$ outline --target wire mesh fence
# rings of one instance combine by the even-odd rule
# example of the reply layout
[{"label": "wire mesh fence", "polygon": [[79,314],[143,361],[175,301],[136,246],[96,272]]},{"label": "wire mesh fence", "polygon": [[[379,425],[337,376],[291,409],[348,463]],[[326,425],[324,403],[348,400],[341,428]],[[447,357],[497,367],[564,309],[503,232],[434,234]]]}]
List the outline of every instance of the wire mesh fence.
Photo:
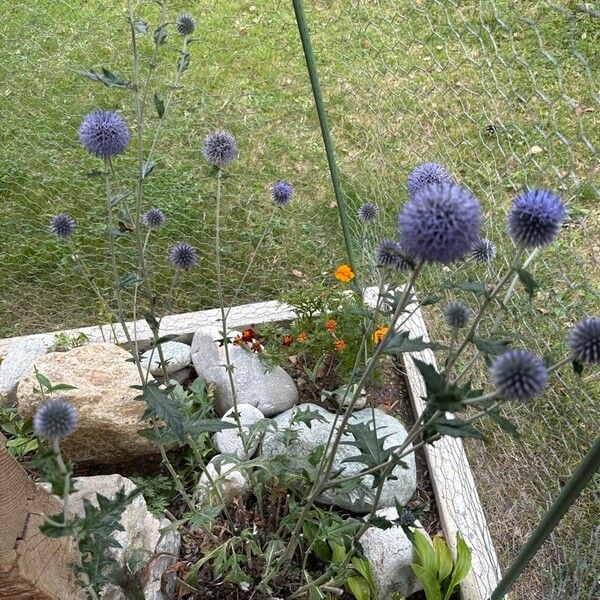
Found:
[{"label": "wire mesh fence", "polygon": [[[469,263],[461,271],[471,279],[492,279],[513,253],[504,226],[509,200],[525,186],[544,186],[559,192],[569,208],[569,219],[556,243],[533,258],[529,268],[542,287],[531,302],[520,288],[511,298],[501,326],[522,336],[519,343],[542,354],[561,355],[568,325],[600,308],[598,268],[600,241],[598,142],[600,6],[591,2],[506,0],[310,1],[306,9],[357,248],[365,265],[372,259],[371,239],[393,237],[395,213],[406,198],[406,174],[420,161],[438,161],[479,197],[485,212],[484,233],[499,247],[499,259],[487,272]],[[159,205],[167,215],[166,227],[154,238],[151,258],[156,288],[166,292],[171,277],[165,256],[170,242],[184,239],[199,248],[200,267],[183,278],[173,304],[178,313],[216,306],[214,259],[214,180],[202,162],[199,149],[203,136],[219,126],[232,130],[238,141],[240,156],[224,184],[224,224],[221,231],[226,303],[271,299],[290,289],[319,282],[345,257],[325,157],[291,4],[287,1],[221,2],[180,0],[168,4],[170,12],[189,11],[198,18],[198,34],[157,150],[157,165],[146,183],[146,208]],[[129,122],[134,121],[130,91],[93,83],[76,72],[104,67],[127,77],[131,67],[128,32],[121,2],[63,0],[51,3],[39,1],[3,3],[0,9],[2,141],[0,148],[0,254],[0,337],[102,322],[105,317],[73,265],[66,248],[48,235],[47,221],[54,212],[70,212],[78,222],[77,246],[101,288],[109,288],[101,181],[92,174],[100,166],[78,146],[76,130],[83,115],[95,108],[117,108]],[[501,564],[506,567],[592,441],[600,419],[598,377],[589,373],[580,378],[566,372],[555,379],[543,399],[531,406],[508,409],[523,434],[517,441],[490,428],[485,444],[469,445],[469,454]],[[595,598],[598,592],[597,565],[600,542],[597,479],[555,532],[515,589],[513,598]],[[178,56],[178,39],[171,34],[152,76],[152,90],[166,98]],[[268,184],[277,179],[293,181],[296,190],[293,205],[271,216]],[[379,206],[381,218],[368,236],[353,214],[366,199]],[[124,190],[133,179],[133,151],[115,165]],[[139,2],[135,12],[150,24],[156,23],[159,8],[152,2]],[[421,287],[438,286],[453,274],[429,269]],[[430,329],[438,338],[446,335],[434,308],[428,312]],[[240,275],[266,230],[252,269],[240,290]],[[125,235],[119,243],[122,262],[126,264],[131,247]],[[159,118],[152,117],[146,142],[150,141]],[[151,35],[140,50],[148,54]],[[476,371],[483,378],[485,364]]]}]

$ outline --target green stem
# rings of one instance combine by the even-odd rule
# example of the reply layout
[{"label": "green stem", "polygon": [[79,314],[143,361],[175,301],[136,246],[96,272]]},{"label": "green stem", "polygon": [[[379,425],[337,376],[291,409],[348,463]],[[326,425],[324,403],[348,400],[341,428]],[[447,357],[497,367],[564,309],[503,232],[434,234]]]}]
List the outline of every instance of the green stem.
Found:
[{"label": "green stem", "polygon": [[332,141],[330,129],[322,95],[318,73],[302,0],[292,0],[297,25],[302,44],[305,59],[309,75],[315,104],[319,120],[321,132],[328,163],[330,176],[334,192],[349,264],[356,276],[357,289],[362,290],[353,249],[346,204]]}]

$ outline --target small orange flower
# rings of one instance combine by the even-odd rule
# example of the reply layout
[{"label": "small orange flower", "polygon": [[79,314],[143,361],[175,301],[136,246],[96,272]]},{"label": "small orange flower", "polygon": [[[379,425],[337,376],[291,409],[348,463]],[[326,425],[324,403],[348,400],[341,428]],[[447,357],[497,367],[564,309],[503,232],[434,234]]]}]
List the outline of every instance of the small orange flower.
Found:
[{"label": "small orange flower", "polygon": [[248,342],[252,342],[253,339],[257,338],[257,335],[255,331],[251,328],[246,328],[242,333],[241,337],[242,337],[243,341]]},{"label": "small orange flower", "polygon": [[238,335],[233,339],[233,344],[239,346],[241,346],[244,342],[242,336]]},{"label": "small orange flower", "polygon": [[305,332],[301,332],[297,337],[297,341],[301,343],[307,342],[306,341],[308,336],[307,335]]},{"label": "small orange flower", "polygon": [[337,340],[334,344],[334,350],[337,351],[342,351],[346,348],[346,344],[345,341],[340,339],[341,340]]},{"label": "small orange flower", "polygon": [[262,351],[262,347],[260,343],[258,341],[254,341],[251,345],[251,350],[256,353],[258,353]]},{"label": "small orange flower", "polygon": [[282,345],[288,347],[292,345],[293,339],[291,335],[284,335],[282,338]]},{"label": "small orange flower", "polygon": [[336,327],[337,327],[337,323],[335,320],[331,319],[330,319],[326,321],[325,326],[326,330],[331,332],[335,331]]},{"label": "small orange flower", "polygon": [[378,344],[384,337],[387,333],[389,328],[384,326],[382,326],[375,330],[372,335],[372,339],[375,344]]},{"label": "small orange flower", "polygon": [[343,264],[338,267],[334,273],[335,278],[343,282],[347,283],[351,281],[356,276],[348,264]]}]

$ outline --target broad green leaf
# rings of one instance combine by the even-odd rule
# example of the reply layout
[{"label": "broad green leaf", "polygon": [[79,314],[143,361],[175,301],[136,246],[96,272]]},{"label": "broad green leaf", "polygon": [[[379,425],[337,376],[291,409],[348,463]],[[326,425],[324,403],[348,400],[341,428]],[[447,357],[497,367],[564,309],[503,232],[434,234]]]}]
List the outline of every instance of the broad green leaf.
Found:
[{"label": "broad green leaf", "polygon": [[419,560],[419,564],[427,571],[434,573],[436,572],[436,562],[435,551],[428,538],[418,529],[414,531],[414,538],[413,543]]},{"label": "broad green leaf", "polygon": [[469,423],[461,419],[449,419],[442,415],[432,424],[432,428],[442,435],[447,435],[453,437],[466,437],[478,439],[483,439],[483,435]]},{"label": "broad green leaf", "polygon": [[426,349],[439,350],[446,348],[444,345],[434,342],[428,342],[423,340],[422,336],[415,338],[409,339],[409,331],[403,331],[401,332],[393,332],[387,336],[383,350],[387,354],[397,355],[406,352],[418,352]]},{"label": "broad green leaf", "polygon": [[155,30],[153,35],[155,44],[158,46],[162,45],[166,43],[167,35],[167,25],[163,24]]},{"label": "broad green leaf", "polygon": [[444,540],[438,535],[433,537],[432,541],[436,556],[436,568],[439,580],[442,581],[446,579],[452,572],[454,564],[450,550]]},{"label": "broad green leaf", "polygon": [[501,415],[497,411],[493,411],[489,413],[489,417],[500,426],[503,431],[516,438],[520,438],[520,434],[516,426],[508,419]]},{"label": "broad green leaf", "polygon": [[435,574],[433,572],[429,571],[418,564],[412,563],[411,567],[415,573],[421,584],[425,593],[427,600],[441,600],[441,594],[440,585]]},{"label": "broad green leaf", "polygon": [[97,72],[93,70],[85,71],[75,71],[78,73],[92,80],[100,82],[109,87],[128,88],[132,88],[132,84],[124,79],[119,75],[112,72],[108,69],[104,67],[101,67],[101,72]]},{"label": "broad green leaf", "polygon": [[351,594],[358,600],[369,600],[372,598],[369,586],[363,577],[359,576],[349,576],[346,581],[346,585],[347,591]]},{"label": "broad green leaf", "polygon": [[471,567],[471,560],[472,558],[471,551],[460,534],[457,533],[457,555],[450,583],[443,600],[449,600],[451,597],[454,590],[467,576]]},{"label": "broad green leaf", "polygon": [[457,289],[474,293],[474,294],[483,296],[487,296],[489,292],[484,284],[478,281],[467,281],[447,285],[445,289]]},{"label": "broad green leaf", "polygon": [[484,353],[489,354],[494,356],[502,353],[506,351],[507,347],[504,341],[492,338],[481,338],[473,337],[471,340],[478,350]]},{"label": "broad green leaf", "polygon": [[364,578],[368,585],[370,590],[375,598],[377,594],[375,584],[373,578],[371,569],[369,561],[367,559],[354,556],[351,561],[353,566],[358,572]]},{"label": "broad green leaf", "polygon": [[347,553],[345,546],[329,540],[329,544],[332,550],[332,559],[331,559],[334,564],[338,564],[342,562],[345,558]]}]

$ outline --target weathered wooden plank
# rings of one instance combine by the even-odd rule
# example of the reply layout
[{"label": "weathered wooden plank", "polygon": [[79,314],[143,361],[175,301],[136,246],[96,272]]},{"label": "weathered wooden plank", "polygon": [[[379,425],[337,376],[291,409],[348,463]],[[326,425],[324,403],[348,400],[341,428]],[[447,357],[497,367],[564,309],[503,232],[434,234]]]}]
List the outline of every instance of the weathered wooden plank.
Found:
[{"label": "weathered wooden plank", "polygon": [[61,504],[45,491],[37,486],[25,470],[12,456],[4,446],[5,439],[0,433],[0,597],[4,600],[19,600],[40,599],[71,600],[77,597],[78,590],[75,584],[75,577],[68,565],[74,561],[73,544],[72,538],[51,539],[44,536],[39,530],[44,514],[54,514],[61,511]]}]

